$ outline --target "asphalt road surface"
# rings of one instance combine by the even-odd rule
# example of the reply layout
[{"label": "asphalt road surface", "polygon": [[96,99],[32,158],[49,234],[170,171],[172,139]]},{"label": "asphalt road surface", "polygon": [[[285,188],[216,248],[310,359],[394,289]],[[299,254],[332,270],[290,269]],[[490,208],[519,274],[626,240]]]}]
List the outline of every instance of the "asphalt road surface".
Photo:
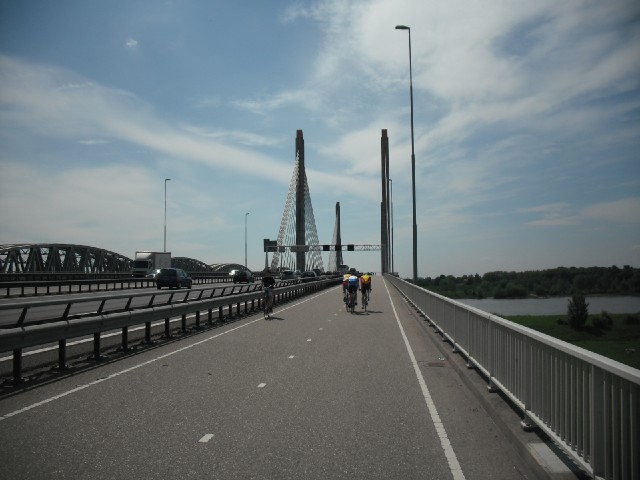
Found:
[{"label": "asphalt road surface", "polygon": [[343,306],[340,286],[278,307],[270,321],[259,314],[89,370],[62,377],[57,381],[0,397],[0,470],[2,478],[41,479],[386,479],[512,479],[533,478],[509,437],[505,437],[441,352],[438,337],[419,324],[397,292],[377,278],[368,311],[349,314]]}]

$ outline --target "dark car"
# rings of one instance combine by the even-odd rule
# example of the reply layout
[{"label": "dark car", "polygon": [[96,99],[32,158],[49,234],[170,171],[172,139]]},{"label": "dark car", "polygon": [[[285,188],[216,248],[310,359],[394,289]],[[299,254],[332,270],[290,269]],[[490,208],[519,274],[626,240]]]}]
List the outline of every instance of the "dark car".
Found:
[{"label": "dark car", "polygon": [[230,271],[230,276],[232,277],[233,283],[251,283],[254,281],[252,272],[249,270],[242,270],[238,269]]},{"label": "dark car", "polygon": [[298,278],[293,270],[283,270],[280,275],[280,279],[283,280],[297,280],[297,278]]},{"label": "dark car", "polygon": [[184,270],[177,268],[162,268],[157,273],[155,277],[157,290],[163,287],[176,288],[180,288],[184,286],[188,288],[192,288],[193,280]]},{"label": "dark car", "polygon": [[306,271],[301,274],[300,279],[303,282],[309,282],[317,280],[317,276],[315,272],[312,270],[308,271]]}]

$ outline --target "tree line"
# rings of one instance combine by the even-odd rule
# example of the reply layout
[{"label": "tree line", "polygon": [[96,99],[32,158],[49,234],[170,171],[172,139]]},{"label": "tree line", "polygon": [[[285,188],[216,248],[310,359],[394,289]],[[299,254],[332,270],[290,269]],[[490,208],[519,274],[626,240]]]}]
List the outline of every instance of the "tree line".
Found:
[{"label": "tree line", "polygon": [[621,268],[613,266],[611,267],[561,267],[538,271],[512,272],[500,271],[488,272],[481,276],[477,274],[458,277],[450,275],[441,275],[435,278],[419,278],[417,284],[422,287],[450,298],[516,298],[605,294],[610,295],[640,295],[640,269],[627,266]]}]

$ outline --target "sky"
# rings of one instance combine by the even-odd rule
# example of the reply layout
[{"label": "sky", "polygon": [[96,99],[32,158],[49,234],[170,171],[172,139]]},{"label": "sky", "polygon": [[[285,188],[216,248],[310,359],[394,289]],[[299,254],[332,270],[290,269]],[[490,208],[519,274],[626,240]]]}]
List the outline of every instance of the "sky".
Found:
[{"label": "sky", "polygon": [[[209,263],[244,262],[246,232],[249,269],[264,268],[263,238],[277,239],[295,162],[295,131],[304,131],[306,169],[319,242],[333,242],[336,202],[340,202],[342,243],[380,244],[381,131],[387,129],[393,196],[393,267],[402,277],[412,277],[412,232],[410,79],[413,87],[418,276],[426,277],[567,267],[640,265],[640,3],[636,0],[494,0],[487,2],[468,0],[118,0],[103,2],[78,0],[0,0],[0,244],[61,243],[100,247],[131,258],[139,250],[163,251],[166,189],[166,248],[174,255]],[[361,270],[380,271],[380,252],[344,252],[344,262]],[[397,24],[411,27],[411,78],[409,67],[409,31],[394,29]]]}]

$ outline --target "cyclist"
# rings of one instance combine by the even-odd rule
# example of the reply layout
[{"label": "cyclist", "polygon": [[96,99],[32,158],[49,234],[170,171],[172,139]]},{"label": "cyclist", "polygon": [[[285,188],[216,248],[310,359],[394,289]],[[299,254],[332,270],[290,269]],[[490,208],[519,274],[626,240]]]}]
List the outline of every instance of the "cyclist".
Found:
[{"label": "cyclist", "polygon": [[352,275],[348,272],[343,275],[342,283],[343,295],[343,301],[346,305],[347,301],[347,289],[348,279]]},{"label": "cyclist", "polygon": [[[367,272],[360,277],[360,286],[362,297],[363,299],[366,294],[368,300],[371,290],[371,273]],[[361,308],[364,308],[364,300],[363,303],[363,307]]]},{"label": "cyclist", "polygon": [[348,295],[353,292],[355,301],[354,303],[357,307],[357,294],[359,282],[358,277],[354,274],[356,273],[351,273],[347,281],[347,295]]},{"label": "cyclist", "polygon": [[270,270],[267,270],[262,278],[263,291],[267,300],[268,306],[268,312],[272,312],[273,302],[273,289],[276,283],[274,278],[271,274]]}]

